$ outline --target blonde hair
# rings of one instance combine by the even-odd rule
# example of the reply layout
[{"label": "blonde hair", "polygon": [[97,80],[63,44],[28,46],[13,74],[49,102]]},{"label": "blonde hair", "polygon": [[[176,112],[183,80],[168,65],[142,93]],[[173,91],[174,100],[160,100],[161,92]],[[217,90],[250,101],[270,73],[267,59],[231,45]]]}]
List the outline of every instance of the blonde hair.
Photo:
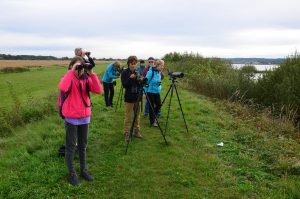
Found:
[{"label": "blonde hair", "polygon": [[75,54],[75,56],[81,56],[82,52],[82,48],[75,48],[74,52]]},{"label": "blonde hair", "polygon": [[157,68],[157,66],[163,66],[164,65],[164,61],[162,60],[156,60],[155,64]]},{"label": "blonde hair", "polygon": [[115,61],[114,64],[115,67],[120,68],[121,64],[120,61]]}]

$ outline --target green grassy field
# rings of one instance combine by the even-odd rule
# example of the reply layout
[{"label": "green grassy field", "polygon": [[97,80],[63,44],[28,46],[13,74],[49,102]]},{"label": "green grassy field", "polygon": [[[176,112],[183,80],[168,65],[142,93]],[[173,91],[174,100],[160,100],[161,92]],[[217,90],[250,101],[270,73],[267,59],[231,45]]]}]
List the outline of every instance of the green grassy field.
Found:
[{"label": "green grassy field", "polygon": [[[14,73],[4,74],[0,74],[0,84],[1,102],[0,107],[10,108],[13,102],[8,87],[12,84],[13,89],[22,103],[26,102],[29,97],[41,98],[46,96],[54,92],[58,92],[58,83],[67,70],[67,67],[55,66],[50,67],[34,68],[30,68],[30,72]],[[97,74],[102,74],[106,64],[102,64],[94,69]]]},{"label": "green grassy field", "polygon": [[[88,183],[82,180],[80,187],[71,187],[66,180],[67,174],[64,159],[58,156],[57,150],[64,142],[65,135],[63,121],[54,113],[42,120],[34,122],[15,128],[10,136],[0,138],[0,198],[176,198],[300,198],[300,146],[298,141],[284,134],[285,128],[275,124],[271,125],[266,124],[263,128],[257,128],[257,124],[265,122],[259,117],[253,119],[241,118],[236,113],[244,110],[236,105],[230,106],[222,101],[213,101],[205,97],[180,88],[179,92],[190,133],[186,132],[176,97],[174,97],[171,112],[169,130],[166,135],[169,145],[165,145],[158,129],[149,127],[149,120],[141,117],[143,140],[134,140],[130,143],[128,154],[124,156],[125,144],[122,133],[123,123],[123,109],[114,110],[105,108],[103,96],[93,95],[92,100],[94,105],[89,134],[88,154],[87,158],[89,169],[95,178],[94,182]],[[45,96],[50,92],[57,92],[57,85],[66,68],[54,67],[24,73],[1,75],[0,87],[4,101],[10,105],[9,92],[5,90],[5,81],[10,80],[16,82],[14,88],[22,101],[26,100],[28,93],[37,98]],[[161,124],[165,123],[167,110],[165,104],[162,110]],[[163,97],[169,85],[169,80],[165,79],[163,83]],[[224,147],[217,147],[218,142],[224,142]],[[117,98],[120,82],[118,82],[115,99]],[[103,66],[96,69],[98,73],[104,70]],[[78,170],[78,156],[75,161]]]}]

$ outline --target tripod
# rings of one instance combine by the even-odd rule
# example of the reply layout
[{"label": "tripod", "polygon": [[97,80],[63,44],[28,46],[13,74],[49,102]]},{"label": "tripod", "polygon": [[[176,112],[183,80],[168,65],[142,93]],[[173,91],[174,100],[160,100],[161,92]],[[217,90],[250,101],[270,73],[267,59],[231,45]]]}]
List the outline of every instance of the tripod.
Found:
[{"label": "tripod", "polygon": [[[134,117],[131,126],[129,136],[129,138],[126,145],[125,154],[127,154],[129,144],[132,138],[133,130],[137,115],[138,111],[139,102],[142,100],[143,94],[145,94],[147,100],[149,101],[149,98],[143,87],[143,85],[138,85],[138,98],[136,102],[135,101],[134,112]],[[162,129],[157,119],[157,116],[154,114],[156,120],[162,136],[166,145],[168,144]],[[150,102],[149,104],[151,109],[154,113],[154,109]]]},{"label": "tripod", "polygon": [[170,101],[169,101],[167,117],[165,128],[164,135],[166,135],[166,133],[168,126],[170,110],[172,99],[174,91],[174,89],[175,89],[177,97],[181,111],[184,121],[186,129],[187,133],[188,131],[188,129],[184,115],[181,103],[177,89],[175,82],[176,84],[176,77],[171,77],[172,83],[169,88],[166,95],[165,96],[163,100],[162,105],[163,105],[167,97],[171,90],[171,92]]},{"label": "tripod", "polygon": [[121,84],[120,91],[119,92],[117,102],[115,108],[115,113],[117,110],[119,104],[121,109],[122,104],[122,100],[124,91],[122,83]]}]

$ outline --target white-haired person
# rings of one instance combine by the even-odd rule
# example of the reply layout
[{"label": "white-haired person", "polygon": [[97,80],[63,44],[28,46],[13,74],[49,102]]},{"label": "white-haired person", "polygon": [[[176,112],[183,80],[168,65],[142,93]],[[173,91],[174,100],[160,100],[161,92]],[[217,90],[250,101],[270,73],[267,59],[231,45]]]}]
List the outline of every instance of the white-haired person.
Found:
[{"label": "white-haired person", "polygon": [[85,63],[90,64],[93,66],[91,67],[95,67],[95,63],[92,57],[91,56],[91,52],[87,51],[82,48],[78,47],[80,48],[75,48],[74,53],[75,53],[75,57],[76,56],[82,57]]}]

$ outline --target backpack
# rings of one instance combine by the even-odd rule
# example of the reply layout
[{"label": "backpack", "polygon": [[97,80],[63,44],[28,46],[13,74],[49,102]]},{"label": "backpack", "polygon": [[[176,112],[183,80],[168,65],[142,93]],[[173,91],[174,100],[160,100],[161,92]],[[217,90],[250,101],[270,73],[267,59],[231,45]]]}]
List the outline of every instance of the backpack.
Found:
[{"label": "backpack", "polygon": [[[65,157],[66,152],[66,148],[65,145],[64,145],[60,146],[60,148],[58,150],[58,155],[62,157]],[[78,146],[76,143],[75,149],[75,153],[78,153]]]},{"label": "backpack", "polygon": [[59,90],[58,101],[58,108],[59,116],[63,119],[65,118],[62,112],[62,108],[64,103],[67,98],[72,87],[72,81],[70,87],[67,92],[62,92],[64,91]]}]

